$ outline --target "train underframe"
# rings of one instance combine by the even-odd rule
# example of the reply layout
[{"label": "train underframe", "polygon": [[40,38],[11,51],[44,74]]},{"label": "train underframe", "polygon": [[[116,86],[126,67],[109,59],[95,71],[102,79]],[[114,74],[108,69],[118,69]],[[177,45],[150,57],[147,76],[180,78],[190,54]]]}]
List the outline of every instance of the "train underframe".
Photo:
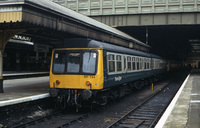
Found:
[{"label": "train underframe", "polygon": [[100,90],[91,90],[87,89],[83,90],[73,89],[58,89],[54,88],[50,89],[50,93],[51,97],[54,97],[56,101],[56,107],[59,108],[65,109],[68,106],[76,106],[77,110],[81,107],[86,105],[87,107],[90,103],[90,105],[98,105],[102,106],[107,104],[110,101],[115,99],[120,98],[128,94],[130,94],[132,93],[134,89],[139,89],[145,86],[150,85],[158,80],[158,75],[155,75],[155,76],[130,82],[129,83],[125,83],[121,85],[118,85],[113,87],[107,88]]}]

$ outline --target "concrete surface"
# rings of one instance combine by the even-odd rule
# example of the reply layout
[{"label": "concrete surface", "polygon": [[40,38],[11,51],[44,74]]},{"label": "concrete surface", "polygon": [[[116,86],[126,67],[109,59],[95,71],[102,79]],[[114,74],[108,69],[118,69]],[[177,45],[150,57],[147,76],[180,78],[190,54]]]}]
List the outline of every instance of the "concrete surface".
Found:
[{"label": "concrete surface", "polygon": [[[44,76],[46,77],[40,77],[28,78],[20,79],[8,80],[4,80],[4,93],[0,93],[0,104],[5,102],[8,104],[7,102],[11,102],[16,103],[16,100],[21,101],[27,101],[27,99],[31,100],[39,98],[42,98],[48,96],[49,88],[49,76]],[[11,104],[13,103],[8,103]],[[43,95],[44,94],[46,95]],[[28,98],[25,98],[26,97]]]},{"label": "concrete surface", "polygon": [[[185,81],[182,86],[182,91],[180,87],[180,93],[177,99],[174,104],[174,106],[172,106],[172,103],[174,99],[172,101],[161,118],[157,124],[155,128],[200,128],[200,70],[193,70],[189,77]],[[175,97],[174,98],[178,95],[179,91],[178,91]]]}]

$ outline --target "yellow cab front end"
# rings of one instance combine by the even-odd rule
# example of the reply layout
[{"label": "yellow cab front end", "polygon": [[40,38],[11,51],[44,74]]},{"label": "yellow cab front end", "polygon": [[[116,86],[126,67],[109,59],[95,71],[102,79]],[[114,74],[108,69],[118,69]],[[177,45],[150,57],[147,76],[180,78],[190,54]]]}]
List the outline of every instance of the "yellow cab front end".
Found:
[{"label": "yellow cab front end", "polygon": [[[62,92],[62,94],[71,95],[78,95],[82,94],[83,98],[90,98],[92,94],[91,94],[93,90],[98,90],[103,89],[104,80],[103,67],[103,50],[98,48],[63,48],[59,49],[54,49],[52,53],[51,65],[50,74],[50,94],[51,96],[55,96]],[[85,94],[82,93],[84,92]]]}]

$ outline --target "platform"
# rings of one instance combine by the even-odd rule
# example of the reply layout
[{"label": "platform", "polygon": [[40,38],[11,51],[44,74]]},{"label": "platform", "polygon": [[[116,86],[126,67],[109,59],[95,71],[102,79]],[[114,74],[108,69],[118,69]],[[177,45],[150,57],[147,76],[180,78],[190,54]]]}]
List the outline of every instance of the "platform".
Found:
[{"label": "platform", "polygon": [[4,79],[9,79],[24,78],[31,77],[44,76],[48,76],[49,74],[49,72],[32,72],[28,71],[30,72],[24,71],[19,71],[21,72],[17,71],[4,71],[3,74]]},{"label": "platform", "polygon": [[29,101],[35,100],[47,97],[49,97],[49,76],[44,76],[46,77],[40,77],[28,78],[20,79],[8,80],[4,80],[4,93],[0,93],[0,107],[8,105],[11,105],[24,102]]},{"label": "platform", "polygon": [[155,128],[200,128],[200,83],[200,70],[196,69],[193,69],[191,73],[186,79],[177,93],[161,118],[157,124]]}]

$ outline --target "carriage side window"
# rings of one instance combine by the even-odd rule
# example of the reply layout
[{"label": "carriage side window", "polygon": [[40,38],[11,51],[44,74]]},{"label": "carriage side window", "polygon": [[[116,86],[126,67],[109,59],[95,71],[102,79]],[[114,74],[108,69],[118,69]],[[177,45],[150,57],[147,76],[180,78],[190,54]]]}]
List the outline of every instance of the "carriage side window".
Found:
[{"label": "carriage side window", "polygon": [[150,61],[151,60],[147,59],[147,69],[150,69]]},{"label": "carriage side window", "polygon": [[125,71],[127,66],[125,65],[127,64],[126,61],[127,63],[126,56],[122,57],[124,58],[124,69]]},{"label": "carriage side window", "polygon": [[165,62],[162,60],[160,60],[160,66],[158,67],[163,68],[165,67]]},{"label": "carriage side window", "polygon": [[115,55],[109,54],[108,57],[109,68],[109,72],[115,72]]},{"label": "carriage side window", "polygon": [[127,70],[130,71],[131,71],[131,57],[129,55],[127,58]]},{"label": "carriage side window", "polygon": [[136,66],[138,71],[139,69],[139,58],[136,58],[137,65]]},{"label": "carriage side window", "polygon": [[152,69],[155,69],[155,61],[156,60],[152,59]]},{"label": "carriage side window", "polygon": [[95,73],[96,67],[96,63],[97,53],[93,52],[86,52],[84,53],[83,54],[83,72],[86,73]]},{"label": "carriage side window", "polygon": [[165,61],[161,60],[161,68],[164,68],[165,66]]},{"label": "carriage side window", "polygon": [[153,61],[152,68],[155,69],[155,59],[153,59],[152,63]]},{"label": "carriage side window", "polygon": [[116,58],[117,68],[117,72],[122,71],[122,59],[121,55],[117,55]]},{"label": "carriage side window", "polygon": [[132,69],[135,70],[136,70],[136,64],[135,57],[132,57]]},{"label": "carriage side window", "polygon": [[147,59],[145,57],[144,62],[144,69],[147,69]]},{"label": "carriage side window", "polygon": [[159,68],[159,66],[158,68],[159,64],[158,60],[155,60],[155,67],[153,68],[158,69]]},{"label": "carriage side window", "polygon": [[152,59],[149,59],[149,69],[152,69]]},{"label": "carriage side window", "polygon": [[145,69],[146,61],[146,59],[142,59],[143,65],[142,69]]},{"label": "carriage side window", "polygon": [[53,72],[54,73],[64,73],[65,72],[66,64],[65,66],[67,59],[66,60],[67,56],[66,58],[66,52],[55,52],[54,55]]},{"label": "carriage side window", "polygon": [[81,58],[80,53],[72,53],[74,52],[68,54],[68,56],[67,61],[68,59],[67,66],[67,72],[70,73],[78,73],[80,69],[81,62]]},{"label": "carriage side window", "polygon": [[155,63],[154,68],[157,69],[157,60],[155,60]]},{"label": "carriage side window", "polygon": [[150,61],[150,69],[154,68],[152,67],[153,63],[151,58]]},{"label": "carriage side window", "polygon": [[139,70],[142,70],[143,68],[143,61],[141,57],[139,60],[140,64],[139,65]]},{"label": "carriage side window", "polygon": [[159,69],[159,63],[160,63],[158,59],[157,61],[157,69]]}]

